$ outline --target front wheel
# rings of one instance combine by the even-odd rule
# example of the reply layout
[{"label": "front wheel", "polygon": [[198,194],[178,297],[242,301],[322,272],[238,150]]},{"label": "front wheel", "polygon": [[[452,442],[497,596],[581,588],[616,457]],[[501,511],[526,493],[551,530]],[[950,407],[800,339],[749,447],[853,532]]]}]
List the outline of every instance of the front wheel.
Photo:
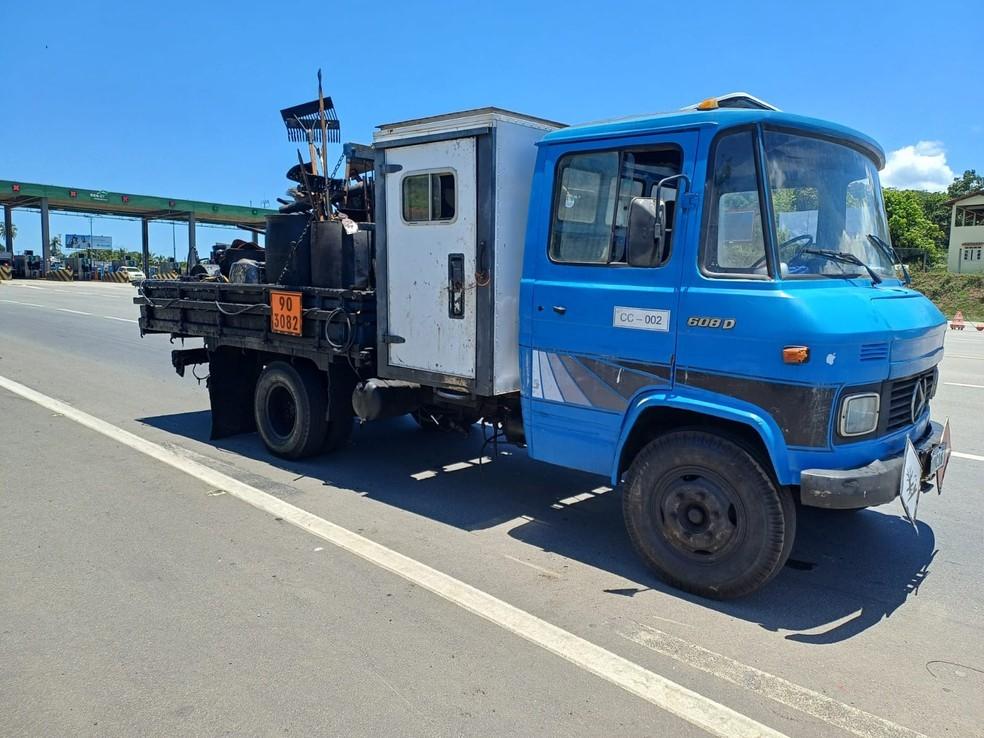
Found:
[{"label": "front wheel", "polygon": [[756,459],[742,447],[723,437],[700,431],[680,431],[661,436],[644,447],[631,465],[623,492],[623,511],[629,536],[639,555],[654,572],[670,585],[702,596],[725,599],[743,596],[763,586],[778,572],[790,553],[795,534],[796,506],[791,495],[778,488]]}]

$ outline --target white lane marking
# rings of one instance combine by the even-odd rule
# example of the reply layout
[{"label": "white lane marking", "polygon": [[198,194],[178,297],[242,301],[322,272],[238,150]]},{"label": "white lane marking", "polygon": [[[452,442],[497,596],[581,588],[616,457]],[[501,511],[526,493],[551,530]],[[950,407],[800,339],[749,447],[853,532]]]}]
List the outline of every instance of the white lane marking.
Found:
[{"label": "white lane marking", "polygon": [[64,308],[56,308],[57,311],[75,314],[87,316],[92,316],[93,314],[87,312],[70,309]]},{"label": "white lane marking", "polygon": [[950,382],[944,382],[945,385],[952,386],[971,388],[975,388],[984,389],[984,385],[973,384]]},{"label": "white lane marking", "polygon": [[12,304],[16,304],[26,306],[41,308],[45,306],[37,304],[13,300],[7,300],[3,299],[5,300],[0,300],[0,302]]},{"label": "white lane marking", "polygon": [[984,456],[966,453],[954,451],[950,454],[955,457],[960,458],[977,461],[984,461]]},{"label": "white lane marking", "polygon": [[863,738],[926,738],[923,734],[892,722],[776,676],[648,626],[643,626],[645,630],[632,634],[620,633],[623,637],[686,665],[700,670],[743,688],[805,713]]},{"label": "white lane marking", "polygon": [[784,738],[783,734],[707,697],[686,688],[633,662],[457,579],[233,478],[1,375],[0,387],[193,477],[216,489],[220,489],[264,512],[304,530],[438,595],[448,601],[505,629],[597,676],[712,734],[723,738],[754,737]]},{"label": "white lane marking", "polygon": [[945,354],[943,359],[950,358],[968,359],[977,360],[984,360],[984,356],[976,356],[953,354]]},{"label": "white lane marking", "polygon": [[107,319],[113,320],[130,323],[138,323],[138,321],[134,319],[130,319],[117,317],[113,316],[101,316]]}]

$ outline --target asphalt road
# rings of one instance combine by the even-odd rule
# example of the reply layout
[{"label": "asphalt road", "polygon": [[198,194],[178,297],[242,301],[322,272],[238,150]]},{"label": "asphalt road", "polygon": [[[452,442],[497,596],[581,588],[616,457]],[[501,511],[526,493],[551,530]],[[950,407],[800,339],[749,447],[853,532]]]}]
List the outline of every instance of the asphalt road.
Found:
[{"label": "asphalt road", "polygon": [[[351,446],[331,457],[295,463],[269,457],[255,434],[210,443],[207,394],[192,377],[173,374],[166,337],[139,338],[131,286],[15,282],[0,284],[0,375],[155,444],[154,448],[238,480],[256,493],[348,531],[548,624],[586,644],[700,696],[695,711],[724,706],[755,723],[789,736],[984,736],[984,535],[978,514],[984,470],[984,333],[950,331],[934,416],[950,418],[955,449],[943,495],[923,497],[917,534],[893,505],[845,517],[804,509],[790,563],[765,590],[737,602],[719,603],[681,594],[659,583],[638,563],[623,532],[618,497],[597,478],[532,462],[517,448],[481,465],[482,436],[433,436],[402,420],[360,427]],[[620,686],[617,678],[549,649],[522,628],[510,629],[490,614],[340,547],[221,489],[79,423],[78,419],[0,387],[0,735],[242,734],[417,735],[707,735],[703,729]]]}]

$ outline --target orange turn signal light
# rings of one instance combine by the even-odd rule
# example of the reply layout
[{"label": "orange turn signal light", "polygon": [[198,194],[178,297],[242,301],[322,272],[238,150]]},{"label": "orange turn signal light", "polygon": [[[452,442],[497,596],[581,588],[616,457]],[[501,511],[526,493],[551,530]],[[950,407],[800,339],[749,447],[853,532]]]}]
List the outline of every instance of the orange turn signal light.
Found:
[{"label": "orange turn signal light", "polygon": [[718,101],[714,98],[708,98],[699,103],[696,107],[697,109],[702,111],[711,110],[717,109],[719,106]]},{"label": "orange turn signal light", "polygon": [[805,346],[788,346],[783,348],[782,353],[784,363],[791,364],[799,364],[806,363],[809,358],[809,348]]}]

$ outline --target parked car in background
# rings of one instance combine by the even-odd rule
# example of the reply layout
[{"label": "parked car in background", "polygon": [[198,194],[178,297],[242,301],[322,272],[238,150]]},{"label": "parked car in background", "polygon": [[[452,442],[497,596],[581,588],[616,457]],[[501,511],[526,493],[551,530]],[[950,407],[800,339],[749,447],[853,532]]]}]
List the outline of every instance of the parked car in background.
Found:
[{"label": "parked car in background", "polygon": [[117,273],[123,273],[131,283],[138,283],[144,281],[146,277],[145,273],[139,268],[130,266],[122,266],[117,269]]}]

